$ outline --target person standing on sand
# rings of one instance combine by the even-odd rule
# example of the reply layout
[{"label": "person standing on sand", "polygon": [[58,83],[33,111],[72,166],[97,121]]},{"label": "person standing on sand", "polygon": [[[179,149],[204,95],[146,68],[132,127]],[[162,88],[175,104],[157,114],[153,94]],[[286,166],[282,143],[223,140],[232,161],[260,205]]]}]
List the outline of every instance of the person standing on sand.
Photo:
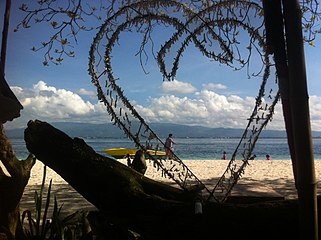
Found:
[{"label": "person standing on sand", "polygon": [[167,138],[165,142],[165,146],[166,158],[170,159],[170,160],[172,159],[172,155],[174,150],[173,149],[173,144],[177,144],[176,143],[173,139],[173,135],[170,133]]},{"label": "person standing on sand", "polygon": [[223,154],[223,158],[221,159],[226,160],[226,151],[224,151]]},{"label": "person standing on sand", "polygon": [[272,160],[270,155],[267,154],[266,156],[266,160]]}]

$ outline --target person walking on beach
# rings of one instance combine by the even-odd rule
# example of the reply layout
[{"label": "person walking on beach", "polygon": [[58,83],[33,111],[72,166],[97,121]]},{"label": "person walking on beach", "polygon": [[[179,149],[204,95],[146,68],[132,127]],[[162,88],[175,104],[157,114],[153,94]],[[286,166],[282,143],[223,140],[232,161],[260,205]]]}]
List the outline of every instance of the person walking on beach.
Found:
[{"label": "person walking on beach", "polygon": [[167,138],[165,142],[165,146],[166,158],[170,159],[170,160],[172,159],[172,155],[174,150],[173,149],[173,144],[177,144],[176,143],[173,139],[173,135],[170,133]]},{"label": "person walking on beach", "polygon": [[221,159],[226,160],[226,151],[224,151],[223,154],[223,158]]}]

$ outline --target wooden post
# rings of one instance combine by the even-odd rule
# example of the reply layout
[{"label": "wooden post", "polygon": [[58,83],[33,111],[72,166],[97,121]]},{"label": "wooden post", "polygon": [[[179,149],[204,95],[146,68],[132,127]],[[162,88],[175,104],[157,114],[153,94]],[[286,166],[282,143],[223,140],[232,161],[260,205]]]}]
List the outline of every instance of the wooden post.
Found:
[{"label": "wooden post", "polygon": [[300,226],[300,235],[301,239],[318,239],[317,199],[316,196],[316,184],[314,168],[314,163],[312,139],[309,111],[308,95],[305,64],[303,44],[301,15],[300,6],[298,0],[283,0],[287,49],[290,86],[290,101],[291,105],[294,141],[297,164],[297,180],[296,184],[298,192],[299,202]]},{"label": "wooden post", "polygon": [[294,178],[296,180],[297,173],[296,172],[296,159],[294,143],[292,120],[291,107],[289,96],[289,74],[287,60],[286,46],[285,41],[284,26],[282,8],[281,0],[263,0],[264,14],[265,21],[267,49],[269,53],[274,55],[274,59],[278,78],[278,84],[282,103],[282,107],[286,131],[287,135],[287,139],[290,152],[291,159]]},{"label": "wooden post", "polygon": [[6,51],[7,47],[7,43],[9,24],[10,12],[11,4],[11,0],[7,0],[6,2],[6,6],[5,11],[3,28],[2,37],[1,55],[1,59],[3,75],[5,75],[4,71],[5,69]]}]

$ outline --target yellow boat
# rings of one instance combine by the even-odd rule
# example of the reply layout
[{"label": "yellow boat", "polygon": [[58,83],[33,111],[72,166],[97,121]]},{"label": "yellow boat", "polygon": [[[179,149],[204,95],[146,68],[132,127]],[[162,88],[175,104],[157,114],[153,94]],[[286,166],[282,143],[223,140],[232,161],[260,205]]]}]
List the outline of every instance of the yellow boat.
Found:
[{"label": "yellow boat", "polygon": [[[106,149],[102,150],[102,151],[115,158],[120,159],[125,158],[129,153],[130,158],[134,158],[135,155],[138,150],[139,149],[131,148],[132,149],[126,148],[108,148],[110,149]],[[146,157],[148,160],[149,156],[151,156],[159,158],[159,157],[164,158],[166,157],[166,153],[163,151],[152,149],[148,149],[147,152]]]},{"label": "yellow boat", "polygon": [[147,159],[149,155],[150,156],[161,158],[166,158],[166,153],[163,151],[152,149],[148,149],[147,152],[149,154],[146,154],[146,157]]}]

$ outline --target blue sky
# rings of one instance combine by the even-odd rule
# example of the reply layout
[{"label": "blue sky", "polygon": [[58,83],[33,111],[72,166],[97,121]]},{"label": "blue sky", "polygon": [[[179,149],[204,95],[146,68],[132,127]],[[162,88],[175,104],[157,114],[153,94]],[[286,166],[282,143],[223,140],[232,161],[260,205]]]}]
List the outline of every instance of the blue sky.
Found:
[{"label": "blue sky", "polygon": [[[150,74],[145,74],[139,62],[139,58],[135,54],[139,46],[137,38],[134,34],[124,34],[113,54],[113,65],[115,75],[120,78],[119,84],[124,90],[125,94],[137,108],[138,112],[150,122],[169,122],[181,124],[189,124],[215,127],[244,128],[254,106],[254,98],[257,96],[261,78],[248,78],[244,71],[234,71],[204,57],[192,46],[188,48],[183,58],[175,82],[163,82],[163,78],[154,60],[150,58],[145,68]],[[6,124],[6,128],[25,127],[28,120],[35,119],[51,122],[63,121],[101,123],[109,122],[110,118],[102,105],[98,101],[95,93],[96,89],[91,83],[91,79],[88,73],[88,51],[96,31],[81,34],[78,38],[78,43],[75,47],[76,57],[69,59],[65,58],[63,64],[57,66],[51,63],[49,67],[43,67],[43,52],[34,52],[29,49],[36,46],[48,36],[48,32],[46,28],[39,26],[28,29],[21,29],[14,34],[13,30],[23,14],[16,7],[24,1],[13,1],[9,40],[7,52],[6,79],[24,107],[20,118]],[[305,46],[308,87],[310,98],[310,110],[312,130],[321,131],[321,42],[317,40],[314,47]],[[282,113],[279,105],[274,119],[267,129],[284,129]],[[162,43],[161,37],[166,38],[167,30],[159,29],[157,43]],[[3,17],[4,1],[0,1],[0,15]]]}]

